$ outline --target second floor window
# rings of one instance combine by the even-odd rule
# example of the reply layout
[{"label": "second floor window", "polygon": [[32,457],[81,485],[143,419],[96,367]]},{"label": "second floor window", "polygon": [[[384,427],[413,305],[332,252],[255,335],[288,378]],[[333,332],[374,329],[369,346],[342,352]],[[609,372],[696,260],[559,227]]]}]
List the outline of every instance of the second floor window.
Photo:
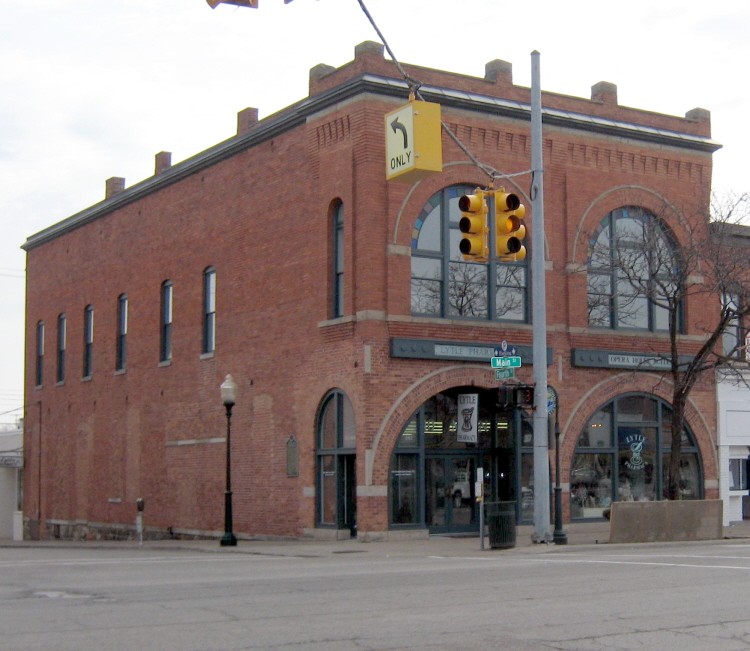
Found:
[{"label": "second floor window", "polygon": [[681,333],[680,270],[674,238],[660,220],[642,208],[630,206],[617,209],[607,215],[592,238],[588,268],[588,319],[591,326],[610,328],[624,328],[666,332],[669,328],[670,315],[677,319],[677,331]]},{"label": "second floor window", "polygon": [[203,316],[202,349],[203,354],[213,353],[215,349],[216,309],[216,272],[213,267],[209,267],[204,271],[203,278]]},{"label": "second floor window", "polygon": [[338,201],[334,208],[332,218],[332,280],[331,313],[332,318],[337,318],[343,316],[344,310],[344,216],[343,204]]},{"label": "second floor window", "polygon": [[116,349],[116,371],[120,371],[124,370],[126,365],[127,349],[128,313],[128,300],[127,295],[123,294],[118,297],[117,312],[117,326]]},{"label": "second floor window", "polygon": [[82,374],[84,378],[88,378],[92,376],[93,370],[93,347],[94,325],[94,313],[93,306],[89,305],[84,309],[83,334],[83,357]]},{"label": "second floor window", "polygon": [[59,314],[57,322],[57,365],[56,380],[59,384],[65,380],[65,362],[67,330],[67,323],[65,314]]},{"label": "second floor window", "polygon": [[446,188],[432,196],[423,208],[417,219],[413,233],[411,252],[411,311],[413,315],[452,318],[466,318],[523,323],[529,321],[529,278],[526,260],[519,262],[491,261],[487,263],[465,262],[459,251],[459,242],[462,236],[458,226],[461,215],[458,206],[460,196],[474,192],[472,186],[457,185]]},{"label": "second floor window", "polygon": [[44,340],[45,334],[45,327],[43,321],[38,321],[36,328],[36,357],[35,378],[36,386],[41,386],[43,383],[43,371],[44,349],[45,344]]},{"label": "second floor window", "polygon": [[165,281],[161,287],[161,317],[160,340],[160,362],[170,361],[172,357],[172,314],[173,286],[171,281]]}]

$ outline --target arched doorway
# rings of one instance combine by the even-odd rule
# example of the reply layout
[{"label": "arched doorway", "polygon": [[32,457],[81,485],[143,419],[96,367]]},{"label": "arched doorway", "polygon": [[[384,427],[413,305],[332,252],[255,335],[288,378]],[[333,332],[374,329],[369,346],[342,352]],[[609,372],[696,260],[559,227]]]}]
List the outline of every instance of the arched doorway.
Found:
[{"label": "arched doorway", "polygon": [[[485,499],[489,501],[516,501],[517,521],[533,520],[533,444],[530,418],[521,410],[513,407],[503,390],[472,387],[455,387],[436,394],[423,403],[406,423],[395,446],[390,469],[389,498],[391,528],[427,528],[432,533],[452,533],[479,532],[479,521],[475,482],[481,477]],[[474,407],[477,414],[470,413]]]},{"label": "arched doorway", "polygon": [[333,390],[323,399],[317,421],[317,484],[316,489],[317,501],[316,518],[318,527],[348,531],[351,536],[356,535],[356,429],[353,409],[348,397],[341,390]]}]

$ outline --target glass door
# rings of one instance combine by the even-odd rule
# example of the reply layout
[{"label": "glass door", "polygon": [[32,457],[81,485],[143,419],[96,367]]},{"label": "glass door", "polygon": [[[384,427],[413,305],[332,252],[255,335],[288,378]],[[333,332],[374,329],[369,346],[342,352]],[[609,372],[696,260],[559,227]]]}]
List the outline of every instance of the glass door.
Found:
[{"label": "glass door", "polygon": [[427,525],[433,533],[465,532],[478,530],[478,524],[474,486],[477,465],[475,456],[431,456],[426,459],[426,515]]}]

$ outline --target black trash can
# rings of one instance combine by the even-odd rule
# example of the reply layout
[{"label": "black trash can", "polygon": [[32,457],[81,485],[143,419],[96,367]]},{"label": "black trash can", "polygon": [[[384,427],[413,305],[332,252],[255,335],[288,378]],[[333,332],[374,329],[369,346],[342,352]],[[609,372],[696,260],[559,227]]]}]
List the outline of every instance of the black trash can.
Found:
[{"label": "black trash can", "polygon": [[488,528],[490,547],[494,549],[505,549],[515,547],[516,541],[516,505],[515,501],[510,501],[506,502],[487,502],[485,505],[485,517]]}]

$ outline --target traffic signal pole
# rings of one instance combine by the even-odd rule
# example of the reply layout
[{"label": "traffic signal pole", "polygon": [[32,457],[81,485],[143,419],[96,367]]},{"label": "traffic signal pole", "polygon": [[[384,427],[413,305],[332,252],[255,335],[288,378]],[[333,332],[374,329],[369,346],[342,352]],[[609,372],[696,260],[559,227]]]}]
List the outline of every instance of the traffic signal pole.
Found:
[{"label": "traffic signal pole", "polygon": [[534,519],[533,541],[539,543],[551,542],[548,423],[547,406],[547,344],[544,217],[541,90],[540,85],[540,54],[536,50],[531,53],[532,72],[531,89],[531,133],[532,167],[531,199],[532,211],[532,293],[533,349],[532,353],[533,375],[535,384],[533,422]]}]

